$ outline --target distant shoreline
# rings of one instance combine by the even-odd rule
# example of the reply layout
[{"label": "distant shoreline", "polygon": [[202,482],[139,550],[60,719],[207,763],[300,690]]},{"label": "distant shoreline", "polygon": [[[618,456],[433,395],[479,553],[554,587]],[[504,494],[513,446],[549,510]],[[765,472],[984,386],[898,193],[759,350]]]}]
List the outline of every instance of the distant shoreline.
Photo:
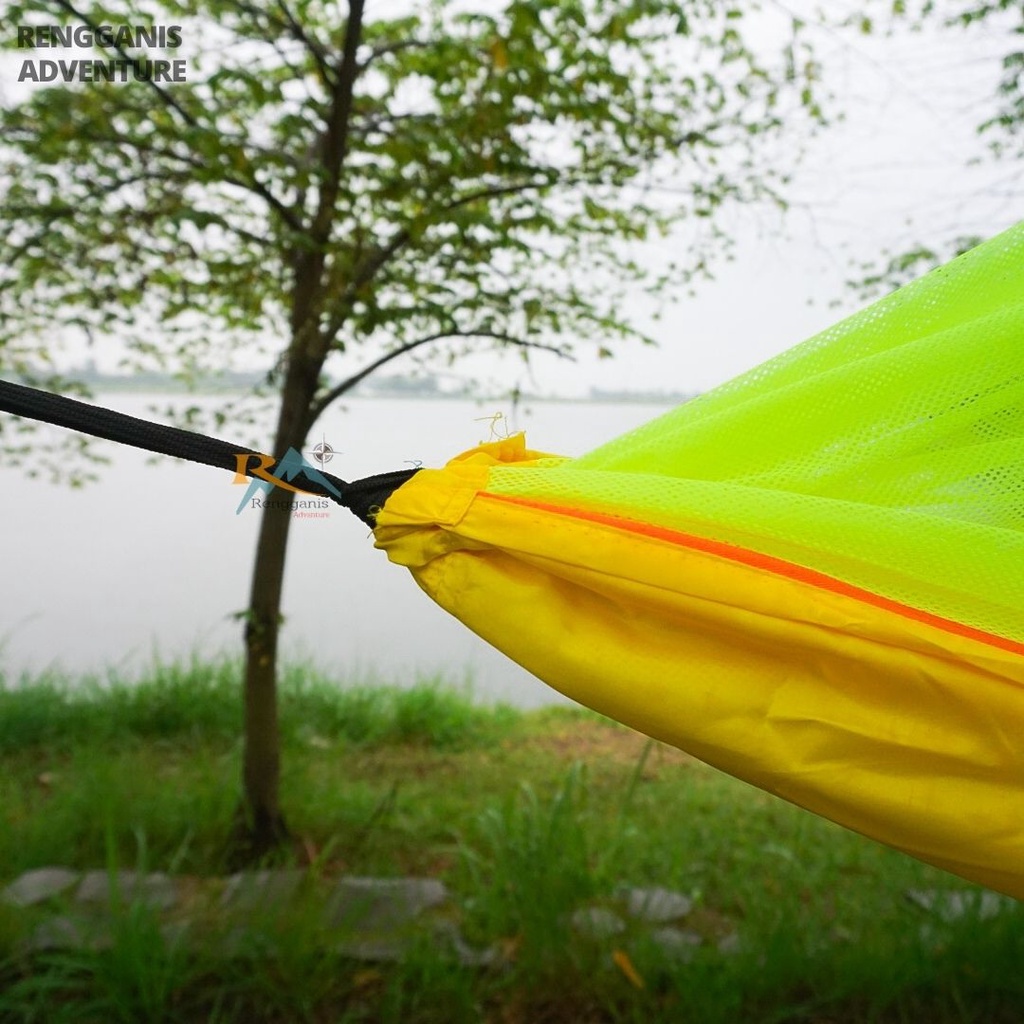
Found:
[{"label": "distant shoreline", "polygon": [[[142,393],[180,395],[243,395],[259,386],[266,380],[264,374],[231,374],[219,379],[210,379],[190,384],[170,376],[153,374],[125,375],[83,374],[77,373],[67,377],[68,382],[87,387],[92,393]],[[363,385],[342,397],[349,399],[393,399],[438,400],[509,401],[512,397],[507,393],[481,394],[443,390],[426,382],[409,379],[395,385]],[[598,403],[668,405],[678,405],[697,396],[697,392],[666,392],[615,390],[592,387],[587,395],[550,395],[519,393],[516,402]]]}]

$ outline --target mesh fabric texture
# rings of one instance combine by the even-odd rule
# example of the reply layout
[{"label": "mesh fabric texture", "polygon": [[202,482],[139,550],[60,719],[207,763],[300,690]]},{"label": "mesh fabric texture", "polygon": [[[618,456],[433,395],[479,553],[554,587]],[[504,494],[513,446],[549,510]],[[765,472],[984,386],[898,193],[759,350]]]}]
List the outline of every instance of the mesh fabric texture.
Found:
[{"label": "mesh fabric texture", "polygon": [[524,468],[494,468],[487,488],[493,493],[597,511],[676,529],[780,558],[901,603],[1009,639],[1024,641],[1024,308],[1024,222],[935,272],[751,371],[580,458]]}]

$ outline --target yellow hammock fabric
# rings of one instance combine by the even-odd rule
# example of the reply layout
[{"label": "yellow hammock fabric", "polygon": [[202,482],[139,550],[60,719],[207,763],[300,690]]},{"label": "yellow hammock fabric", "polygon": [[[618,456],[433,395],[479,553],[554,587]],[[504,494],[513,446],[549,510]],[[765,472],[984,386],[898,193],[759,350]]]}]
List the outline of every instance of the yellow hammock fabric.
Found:
[{"label": "yellow hammock fabric", "polygon": [[528,450],[522,435],[467,451],[439,470],[423,470],[393,493],[377,516],[376,542],[394,562],[407,566],[426,593],[488,641],[567,696],[810,810],[933,864],[1021,899],[1024,887],[1024,222],[1016,227],[773,360],[578,459],[565,459]]}]

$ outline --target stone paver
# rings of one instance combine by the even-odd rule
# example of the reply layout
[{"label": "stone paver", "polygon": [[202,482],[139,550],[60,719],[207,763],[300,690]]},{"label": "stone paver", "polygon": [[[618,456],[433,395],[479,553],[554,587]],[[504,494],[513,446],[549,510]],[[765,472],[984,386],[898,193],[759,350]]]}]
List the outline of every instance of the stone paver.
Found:
[{"label": "stone paver", "polygon": [[94,948],[103,943],[96,929],[90,929],[85,921],[65,915],[60,915],[43,921],[34,929],[27,943],[28,948],[33,951],[46,951],[60,949],[69,949]]},{"label": "stone paver", "polygon": [[357,877],[345,877],[338,881],[328,901],[328,919],[330,924],[339,928],[356,928],[365,933],[390,932],[403,928],[426,910],[440,907],[450,899],[446,888],[440,880],[410,878],[384,879]]},{"label": "stone paver", "polygon": [[692,957],[695,949],[704,943],[703,937],[699,934],[689,930],[672,927],[660,927],[651,932],[651,939],[666,955],[679,962],[688,962]]},{"label": "stone paver", "polygon": [[660,887],[652,888],[630,888],[622,890],[628,915],[632,918],[654,924],[667,923],[689,915],[693,908],[692,899],[680,893]]},{"label": "stone paver", "polygon": [[609,937],[620,934],[626,930],[625,922],[614,912],[606,908],[598,906],[581,907],[573,912],[570,920],[573,929],[578,933],[587,937],[597,939]]},{"label": "stone paver", "polygon": [[975,915],[980,920],[987,920],[1016,905],[1017,901],[1008,896],[987,890],[977,892],[962,890],[921,890],[915,889],[906,891],[904,895],[910,902],[948,922],[952,922],[969,915]]},{"label": "stone paver", "polygon": [[222,907],[243,912],[253,912],[286,905],[294,900],[306,876],[304,872],[295,869],[273,871],[241,872],[228,877],[220,899]]},{"label": "stone paver", "polygon": [[132,871],[115,872],[113,876],[106,870],[93,870],[85,873],[75,893],[76,902],[84,904],[107,904],[116,899],[129,903],[140,903],[155,910],[166,910],[175,905],[177,898],[177,888],[171,877],[163,873],[142,874]]},{"label": "stone paver", "polygon": [[5,888],[0,896],[0,901],[19,907],[28,907],[62,895],[74,886],[81,877],[81,873],[61,867],[45,867],[26,872]]},{"label": "stone paver", "polygon": [[[37,915],[50,910],[49,916],[34,921],[25,945],[28,950],[99,949],[113,941],[115,906],[136,904],[153,911],[165,940],[176,945],[202,936],[199,924],[211,911],[227,921],[227,931],[217,946],[220,956],[252,955],[266,938],[253,924],[255,918],[297,905],[303,911],[309,901],[326,929],[325,943],[349,958],[372,962],[400,960],[414,943],[428,942],[464,966],[499,966],[505,957],[499,945],[477,950],[466,943],[458,925],[458,910],[443,882],[432,878],[371,878],[354,876],[325,881],[298,869],[239,873],[224,879],[176,879],[162,873],[90,871],[82,873],[57,866],[26,872],[0,892],[0,901]],[[578,936],[594,941],[629,941],[645,933],[669,956],[683,960],[705,941],[699,933],[677,925],[694,908],[692,899],[666,888],[621,888],[606,901],[579,907],[571,915],[569,923]],[[948,907],[924,893],[914,901],[940,912]],[[722,953],[732,949],[729,936],[717,944]],[[46,902],[61,899],[51,910]]]}]

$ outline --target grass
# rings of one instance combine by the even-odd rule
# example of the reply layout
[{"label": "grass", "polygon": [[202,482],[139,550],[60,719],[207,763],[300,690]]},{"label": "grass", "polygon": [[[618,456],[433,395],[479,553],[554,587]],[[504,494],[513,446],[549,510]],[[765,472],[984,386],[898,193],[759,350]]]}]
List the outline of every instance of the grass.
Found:
[{"label": "grass", "polygon": [[[145,907],[126,903],[102,949],[26,954],[20,941],[30,917],[0,906],[0,1021],[434,1022],[722,1022],[997,1024],[1024,1019],[1024,914],[1014,907],[987,919],[981,904],[952,922],[924,912],[905,899],[907,889],[978,890],[761,793],[588,712],[559,708],[530,712],[480,706],[434,682],[411,688],[340,687],[308,666],[296,666],[282,680],[283,800],[297,841],[289,855],[319,876],[416,874],[442,877],[459,900],[464,934],[475,944],[495,944],[505,952],[502,969],[459,968],[431,945],[417,946],[399,966],[373,966],[347,961],[329,946],[315,899],[252,927],[228,957],[229,921],[205,921],[205,947],[166,934]],[[120,865],[201,877],[223,874],[240,770],[238,667],[229,662],[156,666],[144,680],[39,678],[0,685],[0,885],[29,868],[57,864],[83,869]],[[687,960],[674,959],[638,929],[608,940],[582,937],[570,927],[571,912],[582,904],[612,905],[619,885],[665,886],[691,896],[696,906],[687,923],[706,939]]]}]

